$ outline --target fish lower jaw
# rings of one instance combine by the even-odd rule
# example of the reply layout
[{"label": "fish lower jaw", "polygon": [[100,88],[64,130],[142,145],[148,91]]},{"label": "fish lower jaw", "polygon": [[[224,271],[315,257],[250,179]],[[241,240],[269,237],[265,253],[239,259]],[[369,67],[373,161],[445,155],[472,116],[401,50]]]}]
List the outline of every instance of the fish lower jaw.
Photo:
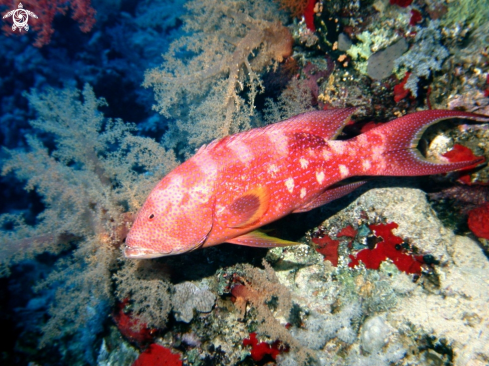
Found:
[{"label": "fish lower jaw", "polygon": [[141,259],[148,259],[155,258],[163,256],[168,255],[168,253],[163,253],[150,249],[146,248],[142,248],[132,247],[126,246],[124,250],[124,254],[126,258]]}]

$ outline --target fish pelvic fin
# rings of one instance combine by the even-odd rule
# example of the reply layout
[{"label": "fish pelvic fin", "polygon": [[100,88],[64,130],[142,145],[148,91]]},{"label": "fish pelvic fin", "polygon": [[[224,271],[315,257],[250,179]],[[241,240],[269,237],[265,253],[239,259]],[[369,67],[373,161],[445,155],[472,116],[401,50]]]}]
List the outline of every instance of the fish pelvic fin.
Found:
[{"label": "fish pelvic fin", "polygon": [[371,171],[374,175],[397,176],[418,176],[445,173],[458,170],[472,165],[476,166],[484,162],[484,157],[477,157],[473,159],[458,162],[438,161],[431,161],[425,158],[417,148],[418,143],[425,130],[430,126],[443,120],[455,118],[472,120],[483,123],[489,122],[489,117],[461,111],[441,110],[429,110],[406,115],[388,123],[373,129],[360,136],[365,135],[364,139],[374,146],[376,142],[382,145],[383,151],[379,159],[383,161],[377,166],[376,171]]},{"label": "fish pelvic fin", "polygon": [[301,244],[301,243],[289,241],[269,236],[262,231],[256,230],[234,238],[226,240],[226,242],[245,246],[265,248],[280,247],[292,246]]}]

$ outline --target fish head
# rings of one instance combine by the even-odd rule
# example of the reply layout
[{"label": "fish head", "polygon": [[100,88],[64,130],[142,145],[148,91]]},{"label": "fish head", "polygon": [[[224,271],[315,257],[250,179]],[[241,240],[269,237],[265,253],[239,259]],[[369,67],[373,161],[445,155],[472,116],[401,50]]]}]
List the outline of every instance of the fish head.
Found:
[{"label": "fish head", "polygon": [[187,182],[182,176],[166,176],[151,192],[138,214],[126,238],[124,254],[129,258],[153,258],[181,254],[198,248],[204,244],[212,228],[214,203],[212,190],[213,186],[209,181],[204,179],[199,181],[192,179],[192,183],[189,187]]}]

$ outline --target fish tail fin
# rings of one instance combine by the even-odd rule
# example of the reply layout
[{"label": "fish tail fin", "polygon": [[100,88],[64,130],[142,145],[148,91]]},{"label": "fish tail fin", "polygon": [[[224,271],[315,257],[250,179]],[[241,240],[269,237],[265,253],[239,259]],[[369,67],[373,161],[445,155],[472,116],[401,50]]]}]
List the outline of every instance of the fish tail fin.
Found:
[{"label": "fish tail fin", "polygon": [[461,111],[441,110],[429,110],[406,115],[395,120],[373,129],[360,136],[364,144],[371,146],[382,146],[382,152],[375,154],[375,148],[370,148],[377,161],[372,167],[370,174],[392,176],[414,176],[438,174],[458,170],[472,165],[476,166],[484,162],[484,157],[477,157],[473,159],[458,162],[440,161],[431,161],[425,158],[416,147],[424,131],[430,126],[443,120],[455,118],[468,119],[483,123],[489,121],[489,117]]}]

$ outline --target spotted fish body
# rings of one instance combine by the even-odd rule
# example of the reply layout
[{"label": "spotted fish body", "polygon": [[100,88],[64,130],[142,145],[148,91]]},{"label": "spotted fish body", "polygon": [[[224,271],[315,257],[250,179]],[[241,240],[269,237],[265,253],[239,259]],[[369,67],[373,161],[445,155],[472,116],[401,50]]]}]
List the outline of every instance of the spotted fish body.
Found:
[{"label": "spotted fish body", "polygon": [[152,191],[140,211],[126,239],[125,256],[133,258],[150,258],[181,253],[226,242],[257,247],[267,247],[293,245],[297,243],[270,237],[256,229],[291,213],[305,212],[342,196],[360,186],[363,182],[340,185],[336,183],[353,176],[411,176],[444,173],[483,162],[483,158],[453,163],[446,161],[431,162],[425,159],[416,148],[420,136],[429,125],[447,118],[466,118],[489,123],[489,118],[465,112],[436,110],[419,112],[402,117],[346,141],[333,140],[348,122],[355,108],[304,113],[276,124],[226,137],[204,146],[190,159],[165,176]]}]

